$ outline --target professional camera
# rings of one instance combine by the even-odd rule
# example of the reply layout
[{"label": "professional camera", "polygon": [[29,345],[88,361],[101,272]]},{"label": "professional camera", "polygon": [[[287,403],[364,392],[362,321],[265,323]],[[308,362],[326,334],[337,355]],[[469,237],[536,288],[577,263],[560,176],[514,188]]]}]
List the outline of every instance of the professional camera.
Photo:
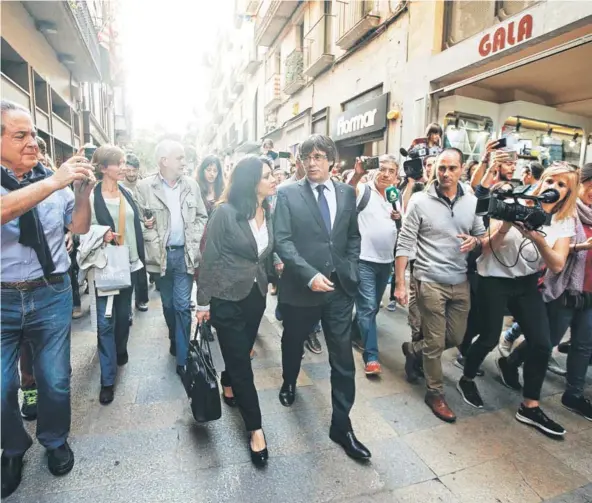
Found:
[{"label": "professional camera", "polygon": [[[534,230],[546,225],[550,225],[552,216],[543,210],[541,203],[553,203],[559,200],[560,195],[558,191],[554,189],[549,189],[536,196],[525,194],[529,187],[521,187],[516,189],[499,189],[492,192],[490,196],[478,199],[476,210],[476,214],[480,216],[488,216],[491,218],[508,222],[522,222],[528,230]],[[521,203],[520,200],[533,201],[535,205],[527,206]],[[512,202],[507,202],[509,198]]]},{"label": "professional camera", "polygon": [[400,147],[400,154],[409,158],[403,164],[403,168],[406,176],[415,180],[421,179],[423,175],[423,162],[426,157],[431,156],[437,156],[443,150],[438,146],[428,147],[428,138],[416,138],[413,142],[409,150]]}]

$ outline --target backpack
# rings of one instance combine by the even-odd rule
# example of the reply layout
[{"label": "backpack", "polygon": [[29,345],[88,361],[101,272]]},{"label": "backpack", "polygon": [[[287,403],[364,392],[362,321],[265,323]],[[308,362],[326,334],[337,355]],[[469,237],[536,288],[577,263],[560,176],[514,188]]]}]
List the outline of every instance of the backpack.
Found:
[{"label": "backpack", "polygon": [[357,212],[358,214],[364,210],[367,206],[369,202],[371,195],[371,191],[370,186],[366,184],[364,187],[364,192],[362,198],[357,206]]}]

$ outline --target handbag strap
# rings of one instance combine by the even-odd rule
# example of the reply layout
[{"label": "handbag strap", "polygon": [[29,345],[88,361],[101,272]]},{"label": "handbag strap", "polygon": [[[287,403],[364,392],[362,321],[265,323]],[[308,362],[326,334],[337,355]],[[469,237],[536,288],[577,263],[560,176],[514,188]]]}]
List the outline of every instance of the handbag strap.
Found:
[{"label": "handbag strap", "polygon": [[126,200],[119,188],[120,197],[119,214],[119,222],[118,235],[119,233],[118,245],[122,246],[124,244],[126,223],[125,215],[126,213]]}]

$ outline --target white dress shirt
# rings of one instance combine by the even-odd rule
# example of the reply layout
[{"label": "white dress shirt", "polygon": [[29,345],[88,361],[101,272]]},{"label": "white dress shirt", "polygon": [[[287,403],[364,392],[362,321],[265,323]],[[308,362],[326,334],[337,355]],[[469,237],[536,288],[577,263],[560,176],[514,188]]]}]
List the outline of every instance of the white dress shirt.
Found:
[{"label": "white dress shirt", "polygon": [[257,244],[258,255],[261,256],[268,246],[269,242],[269,238],[266,220],[264,219],[261,227],[257,228],[256,218],[254,218],[248,221],[251,228],[254,237]]},{"label": "white dress shirt", "polygon": [[[322,184],[327,188],[323,191],[327,200],[330,213],[331,224],[331,228],[333,228],[335,220],[337,208],[336,197],[336,190],[334,185],[331,179],[329,179]],[[316,188],[320,184],[307,179],[310,186],[318,203],[319,194]]]}]

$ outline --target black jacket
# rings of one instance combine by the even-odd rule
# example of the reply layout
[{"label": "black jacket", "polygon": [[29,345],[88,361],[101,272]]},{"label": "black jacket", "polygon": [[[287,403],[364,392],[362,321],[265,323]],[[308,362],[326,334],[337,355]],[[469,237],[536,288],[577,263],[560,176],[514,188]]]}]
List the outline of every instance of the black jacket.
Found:
[{"label": "black jacket", "polygon": [[271,219],[266,215],[269,243],[262,255],[258,255],[257,244],[248,221],[239,215],[232,205],[223,203],[214,210],[207,225],[207,237],[199,274],[197,300],[198,304],[202,306],[208,305],[212,297],[232,301],[239,301],[247,297],[253,287],[255,279],[263,297],[267,294],[269,260],[273,247],[273,232]]},{"label": "black jacket", "polygon": [[314,292],[307,286],[311,279],[319,272],[329,278],[335,272],[344,291],[352,297],[356,294],[359,281],[359,258],[361,242],[357,218],[355,188],[342,183],[333,182],[336,196],[336,214],[330,235],[323,222],[317,201],[307,180],[303,180],[279,189],[274,217],[275,239],[275,250],[284,264],[284,271],[281,277],[279,291],[279,302],[297,306],[310,306],[319,305],[329,300],[329,296],[325,293]]}]

